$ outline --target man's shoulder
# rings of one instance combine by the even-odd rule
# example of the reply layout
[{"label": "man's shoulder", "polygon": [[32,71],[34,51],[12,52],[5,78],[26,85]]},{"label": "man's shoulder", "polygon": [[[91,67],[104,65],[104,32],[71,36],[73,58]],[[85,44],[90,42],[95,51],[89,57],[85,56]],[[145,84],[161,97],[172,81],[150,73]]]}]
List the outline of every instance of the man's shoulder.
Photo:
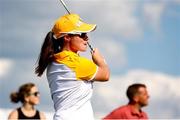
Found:
[{"label": "man's shoulder", "polygon": [[119,110],[124,109],[128,109],[128,105],[123,105],[119,107],[116,109],[121,109]]},{"label": "man's shoulder", "polygon": [[119,112],[117,113],[121,112],[125,112],[129,111],[129,109],[128,105],[123,105],[119,107],[114,110],[114,112]]},{"label": "man's shoulder", "polygon": [[127,110],[127,105],[123,105],[115,109],[108,115],[104,118],[104,120],[109,119],[115,119],[124,118],[129,112],[128,108]]}]

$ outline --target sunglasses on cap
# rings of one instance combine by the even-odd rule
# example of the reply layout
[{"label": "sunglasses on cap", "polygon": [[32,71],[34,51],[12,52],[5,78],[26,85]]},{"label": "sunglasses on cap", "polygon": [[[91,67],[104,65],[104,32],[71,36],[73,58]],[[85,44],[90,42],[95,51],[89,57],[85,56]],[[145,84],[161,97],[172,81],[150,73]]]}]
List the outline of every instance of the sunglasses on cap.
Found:
[{"label": "sunglasses on cap", "polygon": [[38,96],[40,95],[40,92],[33,92],[35,93],[30,93],[28,94],[29,96],[33,95],[37,97]]}]

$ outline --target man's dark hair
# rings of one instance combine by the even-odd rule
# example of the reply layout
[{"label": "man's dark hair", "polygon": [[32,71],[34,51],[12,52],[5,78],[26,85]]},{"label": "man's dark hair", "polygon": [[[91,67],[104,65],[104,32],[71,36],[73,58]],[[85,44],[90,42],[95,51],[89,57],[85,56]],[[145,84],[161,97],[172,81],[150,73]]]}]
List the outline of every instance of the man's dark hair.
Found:
[{"label": "man's dark hair", "polygon": [[134,101],[133,98],[138,92],[139,88],[142,87],[146,88],[147,87],[143,84],[137,83],[130,85],[127,90],[126,94],[130,102],[133,102]]}]

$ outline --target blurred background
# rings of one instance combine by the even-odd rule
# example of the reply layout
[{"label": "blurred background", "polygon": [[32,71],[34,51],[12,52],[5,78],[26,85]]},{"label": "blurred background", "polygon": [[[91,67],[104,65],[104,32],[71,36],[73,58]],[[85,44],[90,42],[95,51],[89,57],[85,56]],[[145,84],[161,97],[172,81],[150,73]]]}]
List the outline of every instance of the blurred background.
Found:
[{"label": "blurred background", "polygon": [[[138,82],[146,84],[150,95],[149,105],[142,110],[146,111],[151,119],[175,119],[180,118],[180,91],[179,87],[180,83],[180,0],[96,0],[64,0],[71,12],[79,14],[84,21],[88,23],[94,23],[98,26],[96,30],[89,34],[91,44],[94,48],[98,48],[104,56],[111,70],[111,74],[110,81],[102,83],[98,82],[94,83],[94,92],[92,100],[95,115],[96,119],[100,119],[106,115],[115,108],[128,102],[125,93],[127,88],[130,84]],[[10,93],[17,90],[20,85],[29,82],[34,82],[38,87],[41,94],[41,103],[36,107],[40,110],[45,112],[48,119],[52,119],[53,113],[54,111],[49,89],[45,74],[40,78],[33,73],[36,66],[36,62],[40,51],[41,45],[46,35],[51,29],[56,19],[60,16],[66,14],[66,11],[58,0],[0,0],[0,119],[6,119],[10,111],[21,104],[11,104],[9,97]],[[89,48],[86,53],[80,55],[90,58]]]}]

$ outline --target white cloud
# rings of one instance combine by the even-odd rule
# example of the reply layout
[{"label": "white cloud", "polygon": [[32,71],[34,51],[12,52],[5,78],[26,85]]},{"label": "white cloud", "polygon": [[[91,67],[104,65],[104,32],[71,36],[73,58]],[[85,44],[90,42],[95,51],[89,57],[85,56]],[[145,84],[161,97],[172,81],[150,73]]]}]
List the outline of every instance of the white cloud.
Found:
[{"label": "white cloud", "polygon": [[[171,76],[166,74],[148,71],[146,70],[136,69],[138,70],[132,70],[127,73],[127,74],[120,76],[112,76],[109,82],[105,83],[97,83],[95,89],[95,95],[93,99],[94,100],[94,104],[97,104],[95,100],[99,99],[103,100],[98,104],[101,104],[105,107],[101,108],[96,108],[101,106],[102,105],[96,106],[94,105],[95,109],[96,116],[99,118],[103,117],[112,110],[120,105],[127,104],[128,101],[126,97],[126,90],[129,85],[135,83],[142,83],[146,84],[148,90],[150,95],[149,104],[145,109],[145,111],[147,111],[150,118],[177,118],[178,111],[180,111],[179,98],[180,100],[180,91],[179,87],[180,83],[180,77]],[[168,102],[171,101],[171,103]]]},{"label": "white cloud", "polygon": [[[127,38],[131,38],[140,36],[142,33],[141,25],[140,24],[138,18],[135,14],[136,8],[138,4],[138,2],[133,2],[125,0],[120,0],[122,1],[117,0],[109,1],[111,0],[102,1],[104,0],[101,0],[97,1],[83,1],[78,5],[81,7],[77,8],[73,8],[77,11],[79,11],[80,15],[82,18],[86,17],[89,19],[84,21],[92,21],[98,25],[98,29],[99,27],[101,30],[101,32],[106,33],[120,35],[123,37]],[[76,4],[78,3],[73,3]]]},{"label": "white cloud", "polygon": [[[111,64],[111,66],[121,67],[126,65],[127,63],[127,61],[125,51],[125,46],[121,43],[116,41],[112,38],[109,38],[105,37],[107,38],[100,37],[102,38],[97,38],[95,39],[96,47],[98,47],[98,48],[107,61],[107,62]],[[111,59],[114,58],[116,59]]]},{"label": "white cloud", "polygon": [[152,3],[148,3],[148,2],[144,4],[143,8],[145,20],[148,21],[146,22],[154,27],[152,28],[156,28],[154,29],[158,31],[160,30],[160,26],[162,15],[164,11],[166,5],[165,3],[167,2]]},{"label": "white cloud", "polygon": [[[121,1],[115,1],[111,3],[107,2],[106,1],[103,5],[103,7],[105,7],[101,13],[100,17],[105,19],[101,20],[103,19],[98,19],[100,20],[99,23],[102,22],[105,26],[104,30],[105,29],[106,29],[110,32],[119,34],[123,36],[124,37],[129,38],[141,35],[141,28],[139,24],[138,18],[134,15],[135,9],[137,4],[135,2]],[[107,11],[104,11],[105,10]]]},{"label": "white cloud", "polygon": [[8,72],[9,72],[13,65],[13,61],[9,59],[0,58],[0,78],[8,74]]}]

